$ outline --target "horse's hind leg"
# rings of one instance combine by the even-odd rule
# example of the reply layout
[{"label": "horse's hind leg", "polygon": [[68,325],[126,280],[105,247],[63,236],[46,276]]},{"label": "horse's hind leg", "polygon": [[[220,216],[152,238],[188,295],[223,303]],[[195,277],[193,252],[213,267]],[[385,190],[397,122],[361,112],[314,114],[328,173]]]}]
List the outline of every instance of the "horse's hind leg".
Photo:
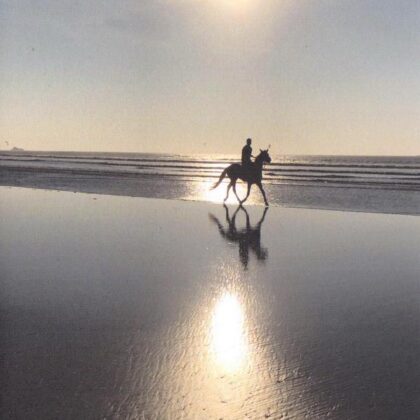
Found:
[{"label": "horse's hind leg", "polygon": [[233,181],[231,181],[228,186],[227,188],[226,195],[224,199],[224,201],[225,203],[228,198],[230,189],[232,187],[233,183]]},{"label": "horse's hind leg", "polygon": [[236,188],[236,181],[237,180],[233,181],[233,189],[236,197],[240,205],[242,204],[240,199],[237,193]]},{"label": "horse's hind leg", "polygon": [[249,197],[252,184],[248,183],[247,186],[247,193],[245,198],[240,202],[241,204],[242,205],[248,198]]}]

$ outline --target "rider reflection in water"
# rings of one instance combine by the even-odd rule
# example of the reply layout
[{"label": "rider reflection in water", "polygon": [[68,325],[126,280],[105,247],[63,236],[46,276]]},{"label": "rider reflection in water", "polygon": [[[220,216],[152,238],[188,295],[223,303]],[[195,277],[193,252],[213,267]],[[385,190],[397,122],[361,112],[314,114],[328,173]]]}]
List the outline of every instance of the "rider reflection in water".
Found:
[{"label": "rider reflection in water", "polygon": [[[210,213],[209,214],[210,219],[215,222],[218,227],[219,232],[223,238],[230,242],[236,242],[239,246],[239,257],[244,269],[248,268],[250,249],[256,256],[258,261],[264,261],[268,255],[267,249],[261,246],[261,227],[264,221],[268,208],[266,207],[260,220],[254,227],[251,226],[249,214],[244,207],[240,206],[238,207],[230,219],[228,206],[224,205],[226,216],[227,227],[226,228],[222,225],[217,217]],[[246,219],[246,227],[238,230],[236,227],[236,217],[240,209],[245,213]]]}]

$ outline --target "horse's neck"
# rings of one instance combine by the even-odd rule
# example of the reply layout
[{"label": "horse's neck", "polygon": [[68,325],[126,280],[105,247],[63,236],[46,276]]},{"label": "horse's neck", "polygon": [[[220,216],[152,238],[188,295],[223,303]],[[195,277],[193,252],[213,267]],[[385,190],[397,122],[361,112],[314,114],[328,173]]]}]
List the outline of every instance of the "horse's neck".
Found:
[{"label": "horse's neck", "polygon": [[254,163],[258,168],[262,168],[263,164],[262,158],[261,160],[259,157],[257,157],[254,162]]}]

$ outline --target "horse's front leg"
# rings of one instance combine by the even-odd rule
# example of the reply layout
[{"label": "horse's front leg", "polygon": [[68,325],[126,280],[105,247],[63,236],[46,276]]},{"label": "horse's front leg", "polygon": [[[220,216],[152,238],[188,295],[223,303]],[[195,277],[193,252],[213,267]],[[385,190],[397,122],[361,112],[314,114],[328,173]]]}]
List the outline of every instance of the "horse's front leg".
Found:
[{"label": "horse's front leg", "polygon": [[257,184],[262,194],[264,199],[265,205],[267,208],[269,205],[269,204],[267,200],[265,192],[261,183],[259,183]]},{"label": "horse's front leg", "polygon": [[250,183],[248,183],[247,186],[247,193],[244,199],[241,201],[240,202],[241,205],[247,200],[250,194],[250,192],[252,184]]}]

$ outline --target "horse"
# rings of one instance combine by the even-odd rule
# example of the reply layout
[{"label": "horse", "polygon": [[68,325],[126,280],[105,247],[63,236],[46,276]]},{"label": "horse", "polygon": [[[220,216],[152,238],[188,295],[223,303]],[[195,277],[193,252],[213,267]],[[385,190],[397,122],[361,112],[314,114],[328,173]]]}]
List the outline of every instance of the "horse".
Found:
[{"label": "horse", "polygon": [[[268,149],[264,150],[260,150],[260,154],[256,157],[254,162],[248,167],[244,167],[240,164],[236,163],[231,165],[224,169],[218,180],[210,189],[214,189],[218,187],[227,174],[230,180],[224,202],[228,199],[230,188],[233,187],[233,190],[238,201],[241,206],[246,201],[249,196],[252,184],[256,184],[259,188],[263,196],[266,207],[269,206],[262,184],[262,172],[264,163],[271,163],[271,158],[268,153]],[[247,192],[246,196],[242,201],[238,196],[236,190],[236,183],[239,178],[247,183]]]}]

